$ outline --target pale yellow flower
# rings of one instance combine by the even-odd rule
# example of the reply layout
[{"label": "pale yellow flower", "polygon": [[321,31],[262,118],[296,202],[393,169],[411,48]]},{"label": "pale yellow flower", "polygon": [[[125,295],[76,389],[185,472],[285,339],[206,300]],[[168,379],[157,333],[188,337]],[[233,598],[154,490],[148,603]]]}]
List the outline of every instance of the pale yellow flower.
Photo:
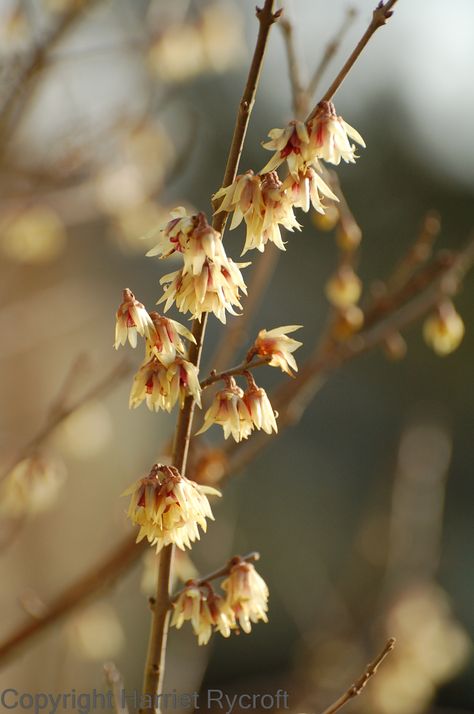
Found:
[{"label": "pale yellow flower", "polygon": [[148,313],[143,304],[136,299],[134,295],[128,288],[123,291],[123,297],[122,302],[117,311],[116,316],[115,339],[114,345],[117,350],[120,345],[124,345],[128,339],[131,346],[135,348],[137,344],[137,334],[146,337],[152,337],[154,330],[153,323]]},{"label": "pale yellow flower", "polygon": [[199,275],[194,275],[182,269],[166,275],[161,278],[160,283],[165,286],[164,293],[158,304],[165,303],[165,313],[174,303],[180,312],[185,313],[190,312],[193,319],[201,320],[203,313],[212,312],[221,322],[226,323],[226,311],[234,315],[240,314],[234,308],[243,309],[240,300],[240,291],[247,295],[247,289],[240,270],[241,267],[246,267],[248,263],[234,263],[231,259],[227,259],[227,264],[220,266],[207,258]]},{"label": "pale yellow flower", "polygon": [[189,330],[178,322],[160,315],[158,312],[151,312],[150,317],[152,320],[154,328],[154,333],[146,340],[147,352],[148,357],[156,356],[162,364],[166,366],[170,365],[174,361],[177,356],[184,356],[186,351],[181,336],[195,344],[195,338]]},{"label": "pale yellow flower", "polygon": [[342,265],[335,274],[329,280],[326,285],[325,290],[326,296],[331,304],[339,308],[346,308],[357,303],[361,295],[362,289],[362,282],[349,265]]},{"label": "pale yellow flower", "polygon": [[227,605],[223,598],[215,594],[211,586],[207,583],[201,584],[191,579],[173,604],[173,615],[170,624],[178,629],[182,627],[185,621],[190,621],[194,632],[197,637],[199,645],[207,644],[214,630],[219,632],[225,637],[229,637],[232,629],[235,625],[235,618],[232,611]]},{"label": "pale yellow flower", "polygon": [[195,216],[189,215],[184,207],[180,206],[170,211],[171,219],[161,231],[159,240],[156,246],[148,251],[146,255],[150,257],[158,256],[161,258],[167,258],[175,252],[183,252],[185,246],[189,235],[191,234],[196,224]]},{"label": "pale yellow flower", "polygon": [[311,141],[311,148],[314,157],[336,165],[340,163],[341,159],[347,163],[354,163],[356,158],[355,146],[351,143],[351,139],[361,146],[365,148],[365,142],[358,132],[337,115],[334,105],[330,102],[321,102],[316,113],[309,126]]},{"label": "pale yellow flower", "polygon": [[244,392],[243,400],[249,412],[253,426],[259,430],[263,429],[268,434],[278,431],[276,420],[277,414],[273,409],[266,392],[263,388],[259,388],[252,379],[248,389]]},{"label": "pale yellow flower", "polygon": [[270,357],[269,365],[279,367],[284,372],[292,376],[292,369],[298,371],[297,365],[292,353],[303,344],[289,337],[288,334],[301,328],[301,325],[292,325],[272,329],[268,331],[263,329],[259,332],[253,347],[248,354],[248,359],[257,354],[261,357]]},{"label": "pale yellow flower", "polygon": [[224,211],[233,213],[230,229],[234,229],[244,220],[246,224],[246,239],[242,255],[253,248],[262,252],[269,241],[274,243],[279,249],[285,250],[279,225],[290,231],[302,229],[294,216],[292,204],[276,172],[272,172],[262,175],[254,175],[251,170],[238,177],[230,186],[220,189],[213,198],[222,200],[216,212]]},{"label": "pale yellow flower", "polygon": [[230,378],[227,386],[215,394],[212,404],[205,414],[203,425],[197,434],[205,433],[214,423],[223,427],[225,440],[231,435],[238,442],[248,437],[253,428],[251,416],[243,399],[244,393],[242,389],[238,387],[234,379]]},{"label": "pale yellow flower", "polygon": [[176,357],[173,362],[166,364],[161,363],[156,357],[152,357],[140,367],[133,380],[129,403],[130,408],[137,408],[144,400],[151,411],[167,410],[169,413],[178,401],[181,409],[187,396],[192,396],[196,403],[201,407],[201,390],[196,366],[190,362],[180,357]]},{"label": "pale yellow flower", "polygon": [[426,319],[423,328],[423,335],[426,342],[438,355],[443,356],[447,355],[456,350],[460,344],[464,336],[465,328],[462,318],[456,311],[452,302],[448,300],[439,305],[437,312]]},{"label": "pale yellow flower", "polygon": [[260,620],[267,622],[268,601],[269,591],[265,582],[257,572],[252,564],[239,559],[231,568],[229,576],[222,584],[223,590],[227,593],[226,602],[232,610],[238,623],[244,632],[248,634],[251,630],[251,623],[256,623]]},{"label": "pale yellow flower", "polygon": [[301,208],[304,212],[308,212],[311,205],[318,213],[325,214],[326,208],[323,204],[323,196],[335,201],[339,200],[316,171],[311,167],[302,168],[298,175],[289,174],[283,185],[290,203],[295,207]]},{"label": "pale yellow flower", "polygon": [[287,125],[284,129],[272,129],[269,133],[270,141],[263,143],[263,147],[269,150],[276,151],[274,155],[261,171],[261,174],[268,172],[273,171],[286,161],[290,172],[293,176],[297,177],[301,170],[305,169],[307,164],[314,161],[314,154],[309,131],[307,126],[304,122],[294,120]]},{"label": "pale yellow flower", "polygon": [[198,526],[205,532],[207,528],[206,518],[214,520],[207,495],[221,495],[217,489],[200,485],[180,475],[176,468],[162,465],[155,465],[148,476],[138,481],[125,491],[123,495],[132,495],[127,515],[133,523],[140,526],[137,543],[146,538],[159,551],[165,546],[173,543],[183,550],[200,537]]}]

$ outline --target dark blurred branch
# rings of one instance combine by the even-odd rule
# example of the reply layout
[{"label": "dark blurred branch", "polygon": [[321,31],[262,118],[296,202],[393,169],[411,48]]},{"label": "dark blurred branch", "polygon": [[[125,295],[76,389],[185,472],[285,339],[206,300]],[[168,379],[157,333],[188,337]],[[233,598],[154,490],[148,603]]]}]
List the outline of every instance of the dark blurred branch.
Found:
[{"label": "dark blurred branch", "polygon": [[337,32],[332,40],[327,45],[322,57],[311,78],[306,91],[308,97],[312,98],[318,88],[323,75],[330,62],[339,49],[346,34],[357,16],[357,9],[350,7],[346,10],[346,15],[340,28]]},{"label": "dark blurred branch", "polygon": [[390,638],[385,645],[381,652],[374,661],[368,664],[365,671],[361,676],[348,690],[323,712],[323,714],[333,714],[339,710],[352,699],[360,695],[370,679],[376,674],[379,667],[388,655],[394,649],[396,641],[395,638]]},{"label": "dark blurred branch", "polygon": [[34,453],[52,434],[57,427],[74,412],[91,400],[96,398],[112,389],[126,376],[131,373],[131,366],[128,360],[124,359],[113,367],[106,375],[93,385],[74,401],[69,404],[65,402],[70,390],[70,384],[75,375],[79,362],[75,361],[65,381],[51,407],[45,424],[32,439],[23,446],[11,461],[8,466],[3,469],[0,475],[0,481],[4,479],[17,464]]},{"label": "dark blurred branch", "polygon": [[82,15],[101,0],[84,0],[62,14],[56,25],[31,52],[25,63],[13,81],[12,85],[2,101],[0,111],[0,154],[4,153],[5,145],[9,138],[11,131],[15,128],[18,117],[25,109],[32,96],[36,84],[41,77],[41,73],[47,66],[51,52],[75,25]]}]

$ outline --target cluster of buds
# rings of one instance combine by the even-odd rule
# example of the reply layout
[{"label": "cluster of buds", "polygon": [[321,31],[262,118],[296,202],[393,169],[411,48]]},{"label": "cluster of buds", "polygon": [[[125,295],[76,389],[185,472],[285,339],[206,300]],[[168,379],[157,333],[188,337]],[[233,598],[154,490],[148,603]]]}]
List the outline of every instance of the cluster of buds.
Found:
[{"label": "cluster of buds", "polygon": [[246,439],[254,429],[262,430],[269,434],[278,431],[276,421],[277,416],[272,407],[265,390],[257,386],[250,372],[244,372],[248,383],[248,387],[245,392],[239,387],[233,377],[226,377],[226,387],[216,393],[212,403],[205,415],[203,425],[197,434],[205,432],[214,424],[222,426],[225,440],[231,435],[236,442]]},{"label": "cluster of buds", "polygon": [[236,308],[241,311],[240,292],[246,293],[246,287],[240,269],[248,264],[236,263],[227,257],[220,234],[209,225],[204,213],[188,216],[184,208],[178,208],[172,214],[172,219],[164,228],[159,242],[155,248],[148,252],[149,257],[157,255],[164,259],[175,253],[182,254],[183,267],[162,277],[160,283],[165,286],[163,295],[157,304],[165,303],[165,313],[174,303],[180,312],[185,313],[189,312],[192,318],[201,320],[203,313],[213,312],[218,319],[225,324],[227,312],[237,315]]},{"label": "cluster of buds", "polygon": [[198,527],[199,525],[205,533],[207,528],[206,518],[214,520],[207,495],[221,496],[220,492],[212,487],[200,485],[182,476],[176,468],[155,463],[148,476],[131,485],[123,494],[132,496],[127,515],[133,523],[140,526],[137,543],[146,538],[159,552],[163,547],[173,543],[183,550],[200,537]]},{"label": "cluster of buds", "polygon": [[269,591],[265,582],[257,572],[252,564],[239,557],[234,557],[229,564],[228,576],[222,584],[222,588],[226,594],[224,597],[216,593],[209,581],[190,580],[173,603],[174,609],[171,624],[180,629],[186,620],[190,622],[200,645],[207,644],[213,632],[218,632],[225,637],[229,637],[232,631],[250,633],[252,624],[261,620],[267,622],[268,601]]},{"label": "cluster of buds", "polygon": [[128,340],[134,348],[137,343],[137,333],[145,338],[145,360],[135,375],[132,386],[129,403],[131,408],[135,408],[145,401],[149,409],[157,411],[161,409],[170,412],[177,402],[182,406],[186,397],[191,396],[200,406],[201,394],[197,368],[189,361],[185,359],[186,349],[181,337],[195,343],[192,333],[184,326],[155,312],[148,313],[142,303],[138,301],[130,290],[126,289],[123,293],[122,302],[117,312],[115,348]]}]

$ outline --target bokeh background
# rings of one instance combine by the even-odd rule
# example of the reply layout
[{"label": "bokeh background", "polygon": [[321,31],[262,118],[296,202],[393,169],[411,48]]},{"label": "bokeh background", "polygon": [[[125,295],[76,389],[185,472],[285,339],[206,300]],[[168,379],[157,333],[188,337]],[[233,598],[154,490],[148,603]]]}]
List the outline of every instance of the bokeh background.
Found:
[{"label": "bokeh background", "polygon": [[[320,711],[352,682],[388,635],[398,636],[398,648],[353,708],[389,714],[474,711],[473,669],[470,636],[474,627],[472,550],[473,290],[469,277],[455,304],[467,327],[461,349],[441,360],[424,344],[419,323],[407,330],[407,358],[393,363],[379,350],[361,357],[329,377],[297,425],[272,442],[244,472],[229,480],[208,534],[191,553],[199,572],[213,569],[235,553],[256,549],[262,554],[259,569],[271,589],[270,623],[254,626],[252,635],[214,640],[208,648],[198,648],[188,627],[171,635],[167,687],[188,691],[210,686],[232,692],[288,690],[293,711]],[[219,186],[256,29],[252,2],[223,0],[94,0],[2,0],[0,7],[0,120],[1,388],[0,445],[4,472],[48,419],[55,404],[77,399],[121,362],[113,347],[114,314],[123,288],[129,286],[150,309],[158,299],[163,265],[144,256],[169,208],[184,204],[210,212],[210,196]],[[474,165],[472,72],[474,8],[469,0],[400,0],[393,20],[375,36],[336,97],[338,110],[368,142],[357,164],[337,170],[348,202],[364,234],[358,271],[366,288],[386,275],[414,240],[427,210],[438,210],[442,223],[441,244],[450,250],[462,247],[472,227]],[[40,448],[51,483],[23,513],[1,510],[1,640],[29,617],[39,616],[54,594],[107,552],[130,530],[119,494],[165,453],[175,418],[127,409],[130,373],[73,413]],[[114,659],[129,689],[140,688],[149,617],[140,562],[100,598],[36,639],[1,670],[0,685],[26,691],[81,691],[104,687],[102,662]],[[246,329],[243,350],[260,328],[302,323],[300,363],[325,326],[328,310],[323,285],[338,263],[333,233],[320,231],[309,214],[302,233],[289,236],[257,315]],[[292,119],[291,95],[282,34],[274,28],[241,167],[259,169],[269,157],[260,145],[269,130]],[[303,72],[308,78],[347,14],[346,1],[294,0],[284,7],[293,24]],[[368,23],[373,4],[367,0],[351,0],[357,12],[319,88],[324,90]],[[212,319],[204,362],[208,362],[224,329]],[[241,251],[242,233],[227,234],[228,251],[235,259]],[[287,378],[273,370],[258,377],[268,389]],[[130,363],[137,368],[142,355],[129,352]],[[205,442],[219,447],[217,428]]]}]

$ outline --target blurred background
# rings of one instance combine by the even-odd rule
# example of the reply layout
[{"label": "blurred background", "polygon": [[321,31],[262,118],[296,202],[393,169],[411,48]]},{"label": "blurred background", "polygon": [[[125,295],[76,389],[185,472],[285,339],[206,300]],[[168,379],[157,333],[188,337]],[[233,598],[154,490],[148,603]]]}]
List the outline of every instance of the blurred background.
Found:
[{"label": "blurred background", "polygon": [[[182,204],[211,213],[210,196],[219,186],[256,31],[253,2],[242,0],[0,0],[0,218],[2,367],[0,433],[4,484],[23,449],[64,406],[93,393],[34,450],[34,461],[20,463],[27,486],[19,497],[3,487],[0,528],[2,640],[27,618],[40,616],[56,593],[112,548],[130,530],[120,493],[165,455],[176,417],[127,409],[130,380],[142,357],[128,350],[129,370],[113,349],[114,313],[127,286],[151,309],[161,294],[159,278],[173,268],[145,256],[170,208]],[[455,353],[441,359],[423,342],[420,323],[406,331],[407,356],[393,362],[380,349],[358,358],[330,376],[295,427],[284,432],[242,472],[227,481],[207,536],[191,552],[199,573],[214,569],[234,554],[256,549],[261,553],[259,570],[270,586],[270,623],[255,625],[250,636],[215,638],[207,648],[199,648],[189,628],[171,632],[167,691],[219,687],[231,692],[289,690],[291,710],[317,712],[345,690],[390,634],[398,638],[398,647],[352,708],[389,714],[474,711],[472,522],[473,424],[473,288],[469,278],[454,302],[467,327],[464,341]],[[358,272],[366,287],[386,276],[412,243],[428,210],[440,212],[442,247],[460,249],[472,228],[474,164],[472,83],[474,6],[470,0],[399,0],[393,20],[374,37],[337,96],[337,111],[364,136],[367,146],[356,165],[337,169],[344,193],[363,234]],[[0,688],[55,692],[104,688],[103,661],[113,659],[130,689],[140,688],[149,624],[146,596],[149,560],[134,567],[103,596],[35,639],[0,671]],[[261,305],[242,335],[242,355],[260,328],[302,323],[300,365],[325,326],[329,307],[323,288],[338,262],[334,235],[309,214],[303,232],[288,235],[287,252],[280,256]],[[351,0],[356,14],[347,24],[348,3],[319,0],[285,1],[285,16],[292,21],[304,77],[310,78],[328,43],[346,26],[338,51],[322,77],[321,95],[366,27],[373,9],[370,0]],[[293,116],[283,33],[274,28],[240,169],[259,169],[270,157],[260,146],[270,128],[284,126]],[[212,367],[212,355],[225,330],[211,319],[204,363]],[[288,378],[273,369],[258,374],[259,383],[268,389]],[[235,260],[241,252],[241,230],[226,235],[226,249]],[[221,435],[213,428],[202,443],[219,449]]]}]

